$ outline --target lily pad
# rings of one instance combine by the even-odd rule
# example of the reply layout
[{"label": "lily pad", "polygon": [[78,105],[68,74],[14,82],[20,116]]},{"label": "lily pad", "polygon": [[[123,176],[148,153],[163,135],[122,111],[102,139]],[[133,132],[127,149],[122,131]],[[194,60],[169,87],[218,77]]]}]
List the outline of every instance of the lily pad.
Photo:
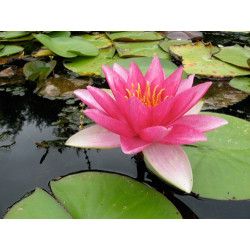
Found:
[{"label": "lily pad", "polygon": [[92,83],[91,80],[77,79],[71,78],[70,79],[68,75],[61,75],[60,77],[56,78],[52,77],[38,83],[36,88],[34,92],[40,96],[50,99],[65,99],[70,97],[74,97],[73,91],[77,89],[80,89],[85,88]]},{"label": "lily pad", "polygon": [[70,58],[76,57],[79,56],[96,56],[100,53],[99,52],[95,45],[92,44],[80,37],[63,37],[65,36],[52,38],[50,36],[42,34],[38,34],[33,36],[35,37],[35,38],[53,52],[58,55],[63,57]]},{"label": "lily pad", "polygon": [[238,89],[247,93],[250,93],[250,78],[248,77],[238,77],[240,78],[235,78],[230,81],[229,84],[234,88]]},{"label": "lily pad", "polygon": [[250,71],[245,69],[240,68],[219,60],[216,58],[212,57],[212,50],[213,46],[209,43],[205,44],[201,42],[198,42],[194,44],[177,45],[173,45],[169,46],[169,50],[172,55],[177,59],[182,60],[182,64],[184,65],[184,69],[186,73],[191,74],[195,74],[208,77],[221,77],[219,78],[228,77],[232,77],[244,75],[249,75]]},{"label": "lily pad", "polygon": [[152,57],[156,55],[160,58],[167,59],[171,59],[171,56],[166,52],[162,50],[159,46],[159,41],[154,41],[152,42],[129,42],[125,43],[119,42],[114,42],[114,44],[120,57]]},{"label": "lily pad", "polygon": [[117,41],[128,41],[132,42],[139,41],[154,41],[163,39],[163,36],[159,33],[155,32],[131,31],[124,31],[126,32],[108,33],[107,32],[108,37],[112,40]]},{"label": "lily pad", "polygon": [[194,180],[193,191],[200,196],[206,198],[225,200],[241,200],[250,199],[250,163],[250,156],[249,152],[250,148],[250,123],[244,120],[227,115],[202,112],[201,114],[215,115],[227,120],[228,124],[216,130],[206,133],[208,141],[197,143],[191,146],[185,146],[183,147],[188,156],[193,170]]},{"label": "lily pad", "polygon": [[67,176],[58,180],[49,182],[51,189],[55,197],[66,209],[65,210],[51,197],[45,192],[38,188],[33,194],[22,200],[12,207],[4,218],[70,218],[70,214],[75,219],[102,219],[106,218],[111,219],[123,219],[127,218],[131,219],[148,218],[152,219],[165,218],[178,219],[182,218],[179,212],[167,198],[155,190],[130,178],[115,174],[99,172],[85,172]]},{"label": "lily pad", "polygon": [[90,42],[91,43],[93,43],[98,49],[102,49],[111,47],[112,45],[112,41],[110,39],[109,40],[105,34],[92,35],[88,34],[83,34],[85,35],[81,35],[79,36]]},{"label": "lily pad", "polygon": [[4,57],[19,53],[19,52],[23,51],[23,47],[14,45],[6,45],[5,47],[0,50],[0,57]]},{"label": "lily pad", "polygon": [[4,32],[0,32],[0,40],[3,40],[1,39],[5,40],[18,38],[27,36],[31,33],[30,32],[24,31],[6,31]]},{"label": "lily pad", "polygon": [[50,32],[46,34],[52,38],[61,37],[69,37],[71,36],[71,32],[69,31],[52,31],[54,32]]},{"label": "lily pad", "polygon": [[41,57],[54,56],[55,54],[51,51],[47,49],[42,49],[37,52],[31,55],[34,57]]},{"label": "lily pad", "polygon": [[39,188],[37,188],[33,193],[16,204],[11,208],[5,216],[4,218],[7,219],[68,219],[72,218],[62,206],[53,198],[46,192]]},{"label": "lily pad", "polygon": [[[133,58],[123,59],[116,62],[116,63],[125,68],[128,70],[130,65],[132,61],[137,64],[141,71],[143,75],[145,75],[153,59],[152,57],[139,57],[137,58]],[[164,59],[160,59],[162,66],[166,75],[167,76],[171,75],[178,67],[176,65],[169,61]],[[182,79],[187,78],[188,75],[184,72],[183,73]],[[114,62],[107,65],[113,67]],[[103,78],[104,77],[104,73],[102,73]]]},{"label": "lily pad", "polygon": [[4,49],[4,45],[0,44],[0,51],[3,47]]},{"label": "lily pad", "polygon": [[169,52],[168,46],[169,47],[171,45],[179,45],[191,43],[193,42],[189,40],[173,40],[165,39],[165,40],[159,43],[159,45],[164,51]]},{"label": "lily pad", "polygon": [[250,58],[250,50],[242,47],[237,44],[236,45],[227,47],[224,47],[220,48],[220,52],[215,54],[214,56],[219,59],[225,62],[235,65],[239,67],[250,69],[250,68],[247,62]]},{"label": "lily pad", "polygon": [[47,78],[48,76],[53,70],[56,65],[57,62],[54,60],[52,61],[47,63],[42,61],[35,61],[29,62],[24,65],[23,72],[27,79],[34,81],[39,78],[39,80],[41,80]]},{"label": "lily pad", "polygon": [[64,66],[70,70],[79,74],[86,76],[100,76],[102,69],[101,67],[104,63],[105,65],[118,60],[119,58],[113,58],[113,57],[115,53],[115,47],[111,47],[106,49],[100,50],[100,54],[96,57],[79,57],[69,60],[65,60],[64,62]]}]

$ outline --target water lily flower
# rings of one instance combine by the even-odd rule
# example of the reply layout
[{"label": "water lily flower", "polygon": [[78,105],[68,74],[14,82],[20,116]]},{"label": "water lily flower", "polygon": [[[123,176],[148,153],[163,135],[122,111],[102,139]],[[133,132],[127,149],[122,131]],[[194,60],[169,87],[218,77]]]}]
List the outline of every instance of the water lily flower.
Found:
[{"label": "water lily flower", "polygon": [[144,77],[137,65],[133,61],[129,67],[129,71],[122,67],[118,64],[114,64],[113,69],[104,65],[102,67],[109,85],[111,91],[109,93],[101,89],[89,86],[85,89],[79,89],[74,92],[77,97],[91,108],[84,111],[84,113],[97,124],[84,129],[72,136],[67,140],[66,145],[77,147],[90,148],[99,148],[103,149],[120,147],[125,154],[135,154],[143,151],[144,158],[150,170],[164,180],[176,187],[188,193],[191,193],[193,182],[192,169],[188,158],[181,146],[185,144],[192,144],[197,142],[206,140],[205,132],[213,130],[223,125],[227,124],[227,121],[218,117],[198,114],[202,106],[200,100],[206,92],[212,83],[208,82],[192,87],[194,75],[190,75],[187,79],[182,80],[183,67],[178,68],[167,78],[158,57],[156,55]]}]

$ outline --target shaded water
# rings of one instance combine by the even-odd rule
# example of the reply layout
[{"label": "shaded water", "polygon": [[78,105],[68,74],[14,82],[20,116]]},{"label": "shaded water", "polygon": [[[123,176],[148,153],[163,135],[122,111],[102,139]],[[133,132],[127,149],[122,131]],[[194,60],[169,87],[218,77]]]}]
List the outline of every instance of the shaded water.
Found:
[{"label": "shaded water", "polygon": [[[123,154],[120,149],[100,150],[91,149],[87,150],[83,149],[78,149],[64,146],[64,141],[71,135],[77,131],[79,116],[79,103],[78,101],[72,106],[66,104],[65,101],[52,101],[39,97],[29,90],[22,96],[16,96],[6,92],[0,92],[0,135],[7,131],[10,136],[4,140],[0,140],[0,210],[0,216],[2,217],[9,207],[19,200],[27,193],[39,187],[49,191],[48,185],[49,181],[58,177],[81,171],[96,170],[112,172],[126,175],[145,183],[158,190],[171,200],[181,213],[184,218],[250,218],[250,201],[222,201],[207,199],[196,197],[193,194],[187,195],[178,190],[171,187],[149,172],[146,168],[144,162],[137,162],[133,156]],[[250,109],[249,108],[249,96],[248,98],[230,107],[221,109],[215,111],[237,116],[241,118],[249,120]],[[49,148],[36,146],[43,141],[50,141],[44,144],[51,146]],[[64,111],[68,109],[68,113]],[[10,145],[9,147],[2,147]]]}]

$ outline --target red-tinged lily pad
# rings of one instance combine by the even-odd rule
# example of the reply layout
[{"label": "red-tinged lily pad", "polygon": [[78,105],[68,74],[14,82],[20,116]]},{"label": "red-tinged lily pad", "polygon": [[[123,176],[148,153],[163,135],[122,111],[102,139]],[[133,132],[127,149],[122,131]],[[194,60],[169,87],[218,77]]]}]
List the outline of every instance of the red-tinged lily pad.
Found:
[{"label": "red-tinged lily pad", "polygon": [[250,49],[247,47],[243,48],[237,44],[236,45],[228,47],[222,47],[218,53],[214,54],[215,57],[223,61],[234,65],[240,67],[248,69],[250,69],[249,64],[248,66],[248,61],[250,58]]},{"label": "red-tinged lily pad", "polygon": [[107,33],[108,37],[112,40],[117,41],[127,42],[128,41],[133,42],[138,41],[155,41],[163,39],[163,37],[160,33],[156,32],[148,32],[138,31],[125,31],[125,32]]},{"label": "red-tinged lily pad", "polygon": [[99,172],[86,172],[77,174],[70,175],[55,181],[50,182],[51,189],[56,199],[60,202],[62,206],[44,191],[37,189],[33,194],[22,200],[13,206],[4,217],[9,219],[30,218],[59,218],[90,219],[140,219],[138,218],[147,219],[147,218],[154,219],[165,218],[178,219],[182,218],[179,212],[167,198],[155,190],[130,178],[115,174]]},{"label": "red-tinged lily pad", "polygon": [[221,78],[226,77],[233,77],[238,76],[249,75],[250,71],[248,70],[237,67],[222,61],[216,58],[212,57],[212,47],[211,43],[205,44],[201,42],[198,42],[194,44],[177,45],[173,45],[169,46],[169,50],[172,55],[177,59],[181,60],[184,67],[185,72],[189,74],[195,74],[208,77],[217,77]]},{"label": "red-tinged lily pad", "polygon": [[232,79],[229,83],[232,87],[240,90],[249,94],[250,92],[250,78],[248,77],[240,77]]},{"label": "red-tinged lily pad", "polygon": [[194,182],[192,191],[202,197],[207,198],[225,200],[241,200],[250,199],[250,164],[249,166],[250,156],[249,152],[250,148],[250,123],[244,120],[227,115],[203,112],[200,114],[208,114],[217,116],[227,120],[228,124],[213,131],[206,133],[207,141],[197,143],[190,146],[184,146],[183,148],[187,154],[191,164],[193,172],[193,178]]},{"label": "red-tinged lily pad", "polygon": [[114,44],[120,57],[153,57],[156,55],[160,58],[167,59],[171,59],[170,55],[159,47],[159,41],[155,41],[151,42],[114,42]]}]

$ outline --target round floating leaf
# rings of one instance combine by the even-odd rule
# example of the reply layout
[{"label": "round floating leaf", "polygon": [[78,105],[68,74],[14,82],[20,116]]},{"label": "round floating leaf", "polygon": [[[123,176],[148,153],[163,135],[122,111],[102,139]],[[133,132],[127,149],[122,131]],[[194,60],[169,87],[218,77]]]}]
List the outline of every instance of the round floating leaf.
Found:
[{"label": "round floating leaf", "polygon": [[248,77],[238,77],[240,78],[235,78],[230,81],[229,84],[233,87],[242,91],[247,92],[245,93],[250,93],[250,78]]},{"label": "round floating leaf", "polygon": [[204,142],[200,142],[190,146],[185,146],[183,147],[189,158],[193,171],[193,175],[194,183],[192,191],[198,194],[202,197],[215,199],[228,200],[239,200],[250,199],[250,153],[250,127],[249,122],[231,116],[204,112],[203,114],[215,115],[227,120],[228,124],[216,130],[206,133],[208,141]]},{"label": "round floating leaf", "polygon": [[68,219],[72,218],[62,206],[46,192],[41,189],[37,188],[32,194],[27,197],[23,199],[12,207],[5,216],[4,218],[7,219]]},{"label": "round floating leaf", "polygon": [[119,42],[114,42],[114,44],[120,57],[152,57],[156,55],[160,58],[167,59],[171,59],[170,55],[159,47],[159,41],[155,41],[153,42],[129,42],[125,43]]},{"label": "round floating leaf", "polygon": [[51,51],[47,49],[42,49],[37,52],[31,55],[34,57],[41,57],[54,56],[55,54]]},{"label": "round floating leaf", "polygon": [[24,65],[23,72],[26,77],[27,78],[32,81],[35,81],[39,76],[39,80],[41,80],[47,78],[48,76],[52,71],[56,65],[56,61],[54,60],[48,63],[40,61],[35,61],[29,62]]},{"label": "round floating leaf", "polygon": [[68,58],[72,58],[78,56],[96,56],[100,53],[99,52],[95,45],[92,44],[80,37],[64,37],[66,36],[51,38],[50,36],[42,34],[37,34],[39,35],[34,35],[37,40],[38,40],[49,49],[56,54],[60,56]]},{"label": "round floating leaf", "polygon": [[3,47],[4,49],[4,45],[0,44],[0,51]]},{"label": "round floating leaf", "polygon": [[126,218],[134,219],[137,218],[181,218],[181,217],[178,211],[163,195],[151,188],[127,177],[114,174],[93,172],[86,172],[65,177],[57,181],[52,181],[50,184],[53,193],[56,197],[65,207],[69,211],[73,218],[107,218],[111,219],[115,218],[119,219]]},{"label": "round floating leaf", "polygon": [[218,54],[217,52],[214,56],[225,62],[227,62],[234,65],[245,68],[250,69],[250,68],[247,62],[249,60],[250,56],[250,50],[246,48],[244,48],[236,44],[236,45],[228,47],[224,47],[220,48],[220,50]]},{"label": "round floating leaf", "polygon": [[165,39],[165,40],[159,43],[159,45],[164,51],[169,52],[168,47],[171,45],[179,45],[191,43],[193,42],[189,40],[173,40]]},{"label": "round floating leaf", "polygon": [[108,33],[107,34],[111,40],[118,41],[154,41],[163,39],[163,37],[160,33],[154,32],[147,32],[129,31],[124,31],[126,32]]},{"label": "round floating leaf", "polygon": [[4,57],[12,55],[20,52],[23,51],[23,47],[18,46],[14,45],[6,45],[5,47],[0,50],[0,57]]},{"label": "round floating leaf", "polygon": [[221,77],[219,78],[227,77],[231,77],[243,75],[249,75],[250,71],[245,69],[239,68],[230,64],[221,61],[213,57],[212,56],[212,51],[213,47],[210,43],[206,44],[199,42],[194,44],[176,45],[170,45],[169,48],[170,53],[177,59],[181,59],[184,66],[184,70],[189,74],[196,74],[208,77]]},{"label": "round floating leaf", "polygon": [[18,38],[22,37],[27,36],[31,33],[30,32],[24,31],[7,31],[3,32],[0,32],[0,37],[1,41],[3,38],[4,40]]},{"label": "round floating leaf", "polygon": [[[116,63],[125,68],[128,70],[130,65],[132,61],[137,64],[141,71],[143,75],[145,75],[153,59],[153,57],[137,57],[139,58],[135,58],[123,59],[116,62]],[[164,59],[160,59],[161,63],[166,75],[167,76],[171,75],[178,67],[176,65],[169,61]],[[184,71],[182,79],[187,78],[187,75]],[[107,64],[112,68],[114,63]],[[102,72],[102,76],[104,77],[104,75]]]},{"label": "round floating leaf", "polygon": [[71,33],[70,31],[52,31],[54,32],[50,32],[46,34],[52,38],[61,37],[70,37]]},{"label": "round floating leaf", "polygon": [[111,47],[106,49],[100,50],[100,54],[96,57],[79,57],[69,60],[65,60],[64,65],[67,68],[72,71],[85,76],[100,76],[102,71],[101,66],[104,64],[108,64],[110,63],[118,60],[118,58],[113,58],[113,57],[115,53],[115,47]]},{"label": "round floating leaf", "polygon": [[81,35],[79,36],[90,42],[91,43],[93,43],[98,49],[102,49],[111,47],[112,45],[112,41],[110,39],[109,40],[105,34],[92,35],[88,34],[83,34],[85,35]]}]

